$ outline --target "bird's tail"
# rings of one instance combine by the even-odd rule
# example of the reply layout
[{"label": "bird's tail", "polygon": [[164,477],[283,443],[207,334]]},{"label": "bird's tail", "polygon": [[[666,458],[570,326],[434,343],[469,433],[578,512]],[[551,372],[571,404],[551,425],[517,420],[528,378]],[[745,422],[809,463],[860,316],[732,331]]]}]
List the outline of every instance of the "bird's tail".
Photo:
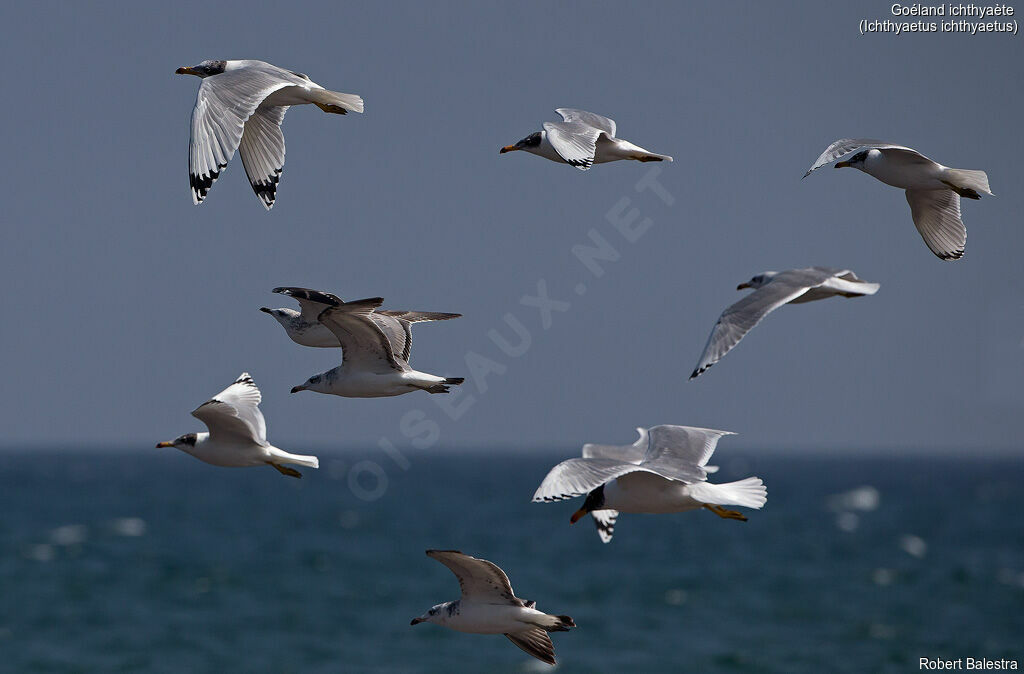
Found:
[{"label": "bird's tail", "polygon": [[715,484],[703,482],[690,485],[690,495],[697,501],[714,505],[733,505],[759,509],[765,504],[767,491],[761,479],[757,477],[751,477],[739,481],[721,484]]},{"label": "bird's tail", "polygon": [[446,378],[443,384],[450,385],[460,385],[466,380],[460,376],[456,378]]},{"label": "bird's tail", "polygon": [[564,615],[553,615],[543,614],[537,618],[535,624],[548,632],[559,631],[567,631],[573,627],[577,626],[571,617]]},{"label": "bird's tail", "polygon": [[646,151],[645,151],[636,154],[638,155],[633,158],[641,162],[662,161],[672,162],[674,160],[671,156],[654,153]]},{"label": "bird's tail", "polygon": [[994,196],[990,189],[987,174],[983,171],[978,170],[946,169],[945,174],[949,182],[962,197],[977,199],[981,197],[978,192]]},{"label": "bird's tail", "polygon": [[314,456],[293,454],[280,449],[274,448],[272,455],[276,462],[284,464],[298,465],[313,468],[319,468],[319,462],[318,457]]},{"label": "bird's tail", "polygon": [[364,104],[360,95],[336,92],[324,89],[313,89],[308,92],[310,99],[324,111],[339,114],[345,114],[349,111],[361,113],[364,111]]}]

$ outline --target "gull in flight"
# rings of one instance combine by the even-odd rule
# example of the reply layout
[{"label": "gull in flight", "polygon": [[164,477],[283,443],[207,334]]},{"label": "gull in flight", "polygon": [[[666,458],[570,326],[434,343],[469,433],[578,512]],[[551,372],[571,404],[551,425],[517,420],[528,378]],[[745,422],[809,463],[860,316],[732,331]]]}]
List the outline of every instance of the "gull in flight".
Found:
[{"label": "gull in flight", "polygon": [[206,60],[194,66],[177,68],[176,74],[194,75],[202,78],[191,120],[191,134],[189,152],[189,176],[194,204],[201,203],[237,149],[253,190],[268,211],[274,205],[277,187],[285,160],[285,144],[280,125],[289,106],[313,103],[327,113],[363,112],[363,100],[357,95],[330,91],[311,81],[306,74],[290,71],[259,60]]},{"label": "gull in flight", "polygon": [[582,457],[566,460],[552,468],[534,494],[533,502],[554,502],[587,494],[584,505],[572,515],[570,522],[575,523],[588,513],[592,516],[602,542],[610,542],[619,513],[674,513],[704,508],[725,519],[747,520],[741,513],[722,507],[728,505],[760,509],[766,501],[766,488],[760,478],[752,477],[731,483],[715,484],[706,482],[709,471],[706,466],[721,436],[735,434],[727,431],[671,425],[660,425],[641,432],[641,437],[634,445],[616,446],[587,444],[583,448]]},{"label": "gull in flight", "polygon": [[233,384],[194,410],[191,414],[208,426],[209,432],[189,433],[181,436],[172,441],[157,443],[156,448],[174,447],[212,465],[228,467],[244,467],[260,465],[269,465],[285,475],[300,478],[302,474],[284,464],[319,468],[318,457],[292,454],[273,446],[267,441],[265,420],[258,406],[261,401],[261,393],[248,373],[242,373]]},{"label": "gull in flight", "polygon": [[982,193],[993,196],[985,171],[956,169],[944,166],[907,147],[870,139],[841,139],[831,144],[819,157],[804,176],[845,155],[855,152],[848,160],[836,162],[835,168],[852,167],[862,171],[882,182],[905,190],[914,223],[929,249],[942,260],[956,260],[963,256],[967,237],[966,228],[961,219],[960,197],[979,200]]},{"label": "gull in flight", "polygon": [[819,267],[811,267],[780,272],[767,271],[737,286],[737,290],[752,288],[756,290],[727,308],[719,318],[713,329],[699,361],[689,379],[694,379],[717,362],[738,344],[741,339],[772,311],[788,303],[797,304],[835,296],[856,297],[876,294],[880,284],[862,281],[852,271]]},{"label": "gull in flight", "polygon": [[408,327],[393,317],[379,315],[375,311],[384,301],[379,297],[346,302],[338,300],[339,304],[326,307],[316,319],[335,336],[342,349],[342,364],[326,372],[312,376],[304,384],[291,388],[292,394],[305,390],[346,397],[377,397],[394,396],[418,390],[424,390],[430,393],[448,393],[449,386],[462,384],[465,378],[445,378],[411,369],[408,361],[411,345],[411,334]]},{"label": "gull in flight", "polygon": [[568,630],[576,625],[571,617],[563,615],[548,615],[536,609],[536,602],[516,597],[505,573],[494,563],[452,550],[427,550],[426,554],[449,568],[458,579],[462,593],[461,599],[436,605],[421,616],[412,620],[411,625],[430,622],[461,632],[481,634],[503,634],[523,651],[549,664],[555,664],[554,648],[547,632]]},{"label": "gull in flight", "polygon": [[535,132],[514,144],[503,147],[500,153],[522,150],[561,163],[567,163],[581,170],[587,170],[594,164],[620,160],[655,161],[672,161],[672,157],[650,152],[627,141],[615,137],[617,123],[606,117],[585,111],[569,108],[560,108],[555,111],[563,118],[563,122],[544,122],[542,131]]},{"label": "gull in flight", "polygon": [[[263,306],[260,310],[274,317],[284,328],[289,338],[301,346],[325,348],[339,348],[341,344],[337,336],[323,324],[318,321],[318,317],[327,307],[344,305],[344,301],[330,293],[298,287],[278,287],[271,291],[291,297],[299,302],[300,311],[287,308],[271,309]],[[371,316],[389,338],[393,352],[399,354],[405,361],[409,362],[412,339],[411,328],[412,323],[448,320],[462,316],[456,313],[401,311],[376,311]]]}]

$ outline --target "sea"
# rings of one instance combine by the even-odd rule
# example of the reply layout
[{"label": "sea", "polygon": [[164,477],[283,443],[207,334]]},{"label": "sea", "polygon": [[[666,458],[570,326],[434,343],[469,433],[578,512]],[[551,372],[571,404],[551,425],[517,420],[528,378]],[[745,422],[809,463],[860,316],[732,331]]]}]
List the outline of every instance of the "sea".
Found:
[{"label": "sea", "polygon": [[[529,499],[551,465],[578,452],[573,447],[540,451],[469,450],[388,456],[379,451],[321,453],[321,468],[294,480],[268,468],[227,469],[208,466],[178,451],[144,448],[109,451],[90,449],[9,449],[0,460],[0,672],[274,672],[513,672],[859,673],[924,671],[920,660],[987,660],[1024,667],[1024,460],[972,451],[951,457],[891,452],[796,455],[748,450],[715,455],[724,462],[712,482],[759,475],[769,488],[767,505],[744,522],[722,519],[707,511],[662,515],[620,515],[612,543],[601,543],[589,519],[568,523],[581,500],[536,505]],[[409,621],[437,603],[458,598],[459,586],[449,570],[423,554],[430,548],[455,549],[495,562],[506,571],[518,596],[537,601],[539,609],[574,617],[577,629],[552,635],[558,660],[555,669],[529,657],[500,635],[470,635]]]}]

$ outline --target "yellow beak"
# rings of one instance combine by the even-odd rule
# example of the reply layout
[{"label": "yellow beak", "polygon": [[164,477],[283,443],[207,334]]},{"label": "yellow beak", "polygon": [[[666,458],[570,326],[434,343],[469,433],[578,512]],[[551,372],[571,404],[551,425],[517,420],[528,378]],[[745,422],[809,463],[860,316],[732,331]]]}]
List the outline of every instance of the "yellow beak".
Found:
[{"label": "yellow beak", "polygon": [[192,67],[180,67],[176,69],[175,74],[196,74]]},{"label": "yellow beak", "polygon": [[518,150],[519,148],[514,145],[509,145],[502,147],[499,152],[499,154],[503,154],[504,153]]},{"label": "yellow beak", "polygon": [[161,442],[156,445],[156,448],[163,448],[172,447],[175,445],[171,442]]},{"label": "yellow beak", "polygon": [[571,524],[575,524],[576,522],[587,514],[587,511],[583,510],[584,509],[579,509],[571,516],[570,521]]},{"label": "yellow beak", "polygon": [[749,282],[746,282],[742,283],[737,286],[737,290],[740,290],[753,287],[752,286]]}]

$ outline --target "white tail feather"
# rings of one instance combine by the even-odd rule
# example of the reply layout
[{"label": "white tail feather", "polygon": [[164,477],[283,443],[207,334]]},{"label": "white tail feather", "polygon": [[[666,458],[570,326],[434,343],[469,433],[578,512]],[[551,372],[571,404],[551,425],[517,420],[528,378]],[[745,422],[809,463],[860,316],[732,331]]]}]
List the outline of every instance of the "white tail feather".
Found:
[{"label": "white tail feather", "polygon": [[319,462],[318,457],[314,456],[293,454],[273,447],[271,454],[277,463],[296,465],[314,468],[319,468]]},{"label": "white tail feather", "polygon": [[693,498],[701,502],[716,505],[732,505],[759,509],[765,504],[767,491],[761,479],[757,477],[751,477],[739,481],[721,484],[699,483],[690,485],[690,493]]},{"label": "white tail feather", "polygon": [[945,172],[950,181],[958,187],[965,189],[972,189],[978,192],[993,195],[990,189],[987,175],[984,171],[976,170],[950,169],[947,168]]}]

